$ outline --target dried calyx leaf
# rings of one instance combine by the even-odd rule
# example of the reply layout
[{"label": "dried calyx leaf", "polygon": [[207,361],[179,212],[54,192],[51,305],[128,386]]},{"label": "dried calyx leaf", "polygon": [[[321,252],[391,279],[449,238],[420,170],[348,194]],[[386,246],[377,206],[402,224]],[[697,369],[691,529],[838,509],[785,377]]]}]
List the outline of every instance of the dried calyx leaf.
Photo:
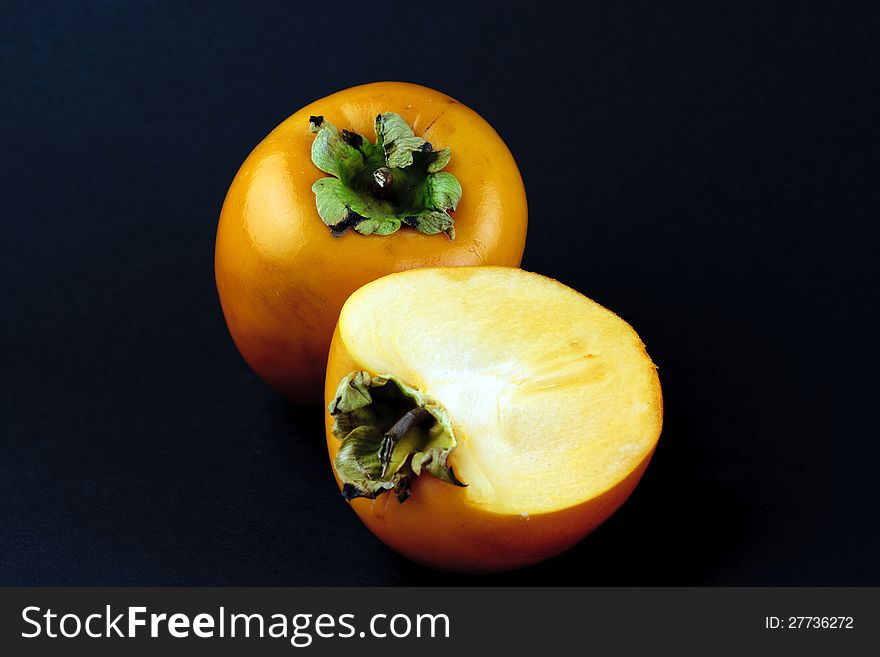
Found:
[{"label": "dried calyx leaf", "polygon": [[396,113],[382,113],[375,120],[376,144],[349,130],[340,131],[322,116],[310,116],[310,129],[316,136],[311,148],[312,161],[318,168],[331,176],[319,179],[313,186],[318,214],[335,236],[340,236],[350,228],[362,234],[388,235],[407,225],[429,235],[444,233],[454,240],[453,217],[448,213],[455,210],[462,195],[462,190],[456,176],[442,171],[452,156],[449,148],[434,151],[432,144],[414,134],[410,126]]},{"label": "dried calyx leaf", "polygon": [[353,371],[342,380],[328,409],[334,420],[333,433],[342,443],[334,460],[334,467],[343,483],[343,496],[349,501],[358,497],[374,498],[393,489],[401,503],[410,496],[412,478],[426,473],[457,486],[463,486],[446,460],[457,443],[445,409],[417,390],[406,385],[391,375],[373,376],[364,371]]}]

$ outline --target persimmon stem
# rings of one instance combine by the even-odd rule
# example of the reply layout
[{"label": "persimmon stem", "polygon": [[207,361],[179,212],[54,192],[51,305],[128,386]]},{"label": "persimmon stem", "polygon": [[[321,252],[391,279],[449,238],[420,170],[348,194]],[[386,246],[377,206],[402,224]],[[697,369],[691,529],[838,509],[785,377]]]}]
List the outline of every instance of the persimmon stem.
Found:
[{"label": "persimmon stem", "polygon": [[413,408],[403,415],[383,436],[378,453],[378,457],[382,465],[381,477],[385,476],[395,446],[400,439],[413,427],[423,425],[430,421],[433,422],[433,417],[425,408]]},{"label": "persimmon stem", "polygon": [[373,176],[377,186],[381,190],[389,189],[393,183],[393,175],[390,169],[386,167],[381,167],[373,172]]}]

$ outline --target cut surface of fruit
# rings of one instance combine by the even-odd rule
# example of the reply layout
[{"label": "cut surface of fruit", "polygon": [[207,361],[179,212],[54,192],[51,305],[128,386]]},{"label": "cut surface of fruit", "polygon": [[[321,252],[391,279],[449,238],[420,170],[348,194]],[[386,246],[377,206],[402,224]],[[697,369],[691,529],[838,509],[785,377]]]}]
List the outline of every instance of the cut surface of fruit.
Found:
[{"label": "cut surface of fruit", "polygon": [[568,287],[539,275],[505,267],[469,267],[417,270],[391,275],[366,285],[350,297],[339,318],[338,336],[355,361],[372,374],[391,375],[428,396],[446,410],[458,441],[448,460],[463,483],[468,503],[491,513],[523,515],[550,513],[593,499],[621,482],[649,457],[658,440],[662,422],[662,398],[656,370],[636,332],[615,314]]}]

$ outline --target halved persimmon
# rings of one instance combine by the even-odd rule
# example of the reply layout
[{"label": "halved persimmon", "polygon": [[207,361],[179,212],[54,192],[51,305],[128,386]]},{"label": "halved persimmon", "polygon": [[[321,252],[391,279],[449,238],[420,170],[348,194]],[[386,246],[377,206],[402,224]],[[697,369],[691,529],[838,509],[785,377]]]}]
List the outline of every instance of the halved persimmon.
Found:
[{"label": "halved persimmon", "polygon": [[414,84],[387,82],[358,86],[326,97],[301,109],[278,126],[250,154],[233,180],[223,206],[216,239],[215,276],[224,315],[234,342],[250,366],[269,384],[295,401],[319,403],[328,349],[340,308],[348,295],[364,284],[389,273],[418,267],[492,264],[519,266],[525,244],[527,212],[524,188],[515,161],[499,135],[477,113],[445,94]]},{"label": "halved persimmon", "polygon": [[469,572],[506,570],[544,560],[570,547],[608,518],[632,492],[646,467],[661,433],[662,397],[656,369],[634,329],[616,315],[572,289],[542,276],[507,267],[424,268],[393,274],[361,287],[343,306],[331,347],[326,377],[327,441],[334,472],[343,493],[367,527],[386,544],[413,560],[440,569]]}]

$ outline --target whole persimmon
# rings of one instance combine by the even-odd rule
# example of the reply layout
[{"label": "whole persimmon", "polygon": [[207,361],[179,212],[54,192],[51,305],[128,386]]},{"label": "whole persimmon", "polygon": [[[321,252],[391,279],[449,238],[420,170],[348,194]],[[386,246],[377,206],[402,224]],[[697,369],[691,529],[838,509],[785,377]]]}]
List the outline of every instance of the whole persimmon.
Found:
[{"label": "whole persimmon", "polygon": [[366,283],[393,272],[428,266],[498,265],[519,266],[524,248],[527,224],[526,196],[520,175],[511,153],[493,128],[475,112],[449,96],[418,85],[384,81],[343,90],[304,107],[275,128],[248,156],[231,184],[222,209],[216,238],[215,275],[223,312],[233,340],[246,361],[263,380],[290,399],[307,404],[320,402],[328,349],[338,314],[348,296]]},{"label": "whole persimmon", "polygon": [[378,538],[410,559],[439,569],[464,572],[491,572],[521,567],[553,556],[570,547],[608,518],[633,491],[653,454],[662,426],[662,396],[656,369],[634,329],[616,315],[572,289],[540,275],[503,267],[419,269],[390,275],[366,285],[349,298],[341,312],[329,356],[325,392],[329,412],[326,427],[328,449],[337,483],[359,517]]}]

